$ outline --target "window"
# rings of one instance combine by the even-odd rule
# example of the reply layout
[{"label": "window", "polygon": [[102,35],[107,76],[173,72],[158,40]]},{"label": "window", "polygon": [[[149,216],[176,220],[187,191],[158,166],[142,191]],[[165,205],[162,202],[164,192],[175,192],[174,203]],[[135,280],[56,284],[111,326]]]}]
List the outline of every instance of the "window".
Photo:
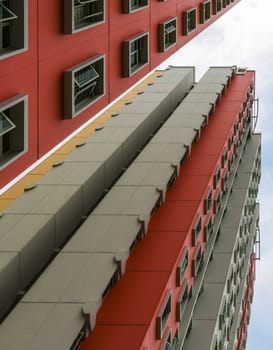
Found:
[{"label": "window", "polygon": [[0,104],[0,170],[9,164],[21,155],[27,151],[27,95],[18,95],[14,97],[1,103]]},{"label": "window", "polygon": [[228,187],[228,174],[227,170],[224,170],[223,176],[222,179],[222,187],[221,185],[223,193],[224,195],[227,191]]},{"label": "window", "polygon": [[157,317],[156,322],[156,337],[157,339],[161,339],[165,327],[171,312],[171,304],[172,300],[171,296],[171,292],[170,290],[168,291],[163,304]]},{"label": "window", "polygon": [[209,238],[211,235],[213,231],[213,225],[212,216],[213,215],[209,214],[206,221],[204,229],[204,236],[205,242],[208,242]]},{"label": "window", "polygon": [[64,72],[64,118],[74,118],[78,114],[104,95],[105,93],[105,69],[104,65],[105,57],[104,55],[98,55],[85,61],[80,64],[69,69]]},{"label": "window", "polygon": [[202,229],[202,216],[203,215],[199,214],[197,219],[196,220],[196,221],[192,230],[192,246],[195,246],[196,242],[197,241]]},{"label": "window", "polygon": [[176,38],[177,34],[176,25],[176,18],[172,17],[166,21],[159,23],[159,37],[158,35],[159,41],[159,51],[162,52],[166,51],[169,48],[176,44]]},{"label": "window", "polygon": [[206,197],[204,201],[204,214],[207,214],[210,209],[211,209],[212,205],[212,188],[210,187],[207,193]]},{"label": "window", "polygon": [[178,345],[179,335],[179,328],[177,328],[177,329],[174,336],[172,343],[172,348],[171,348],[172,350],[176,349],[177,343]]},{"label": "window", "polygon": [[102,23],[105,21],[105,0],[65,0],[64,3],[64,34],[72,34]]},{"label": "window", "polygon": [[183,35],[187,35],[196,29],[196,8],[193,8],[189,10],[184,12],[183,13]]},{"label": "window", "polygon": [[180,286],[186,270],[188,266],[188,249],[186,246],[183,252],[180,261],[180,262],[177,268],[176,277],[176,286]]},{"label": "window", "polygon": [[0,0],[0,60],[5,58],[19,53],[27,49],[27,1]]},{"label": "window", "polygon": [[221,206],[221,192],[218,190],[220,189],[218,189],[214,199],[214,214],[216,215],[219,210]]},{"label": "window", "polygon": [[211,15],[211,1],[206,1],[202,3],[200,3],[200,23],[204,23],[210,19]]},{"label": "window", "polygon": [[228,158],[228,148],[226,147],[222,155],[222,159],[221,163],[223,169],[225,165]]},{"label": "window", "polygon": [[176,305],[176,322],[180,322],[182,320],[183,314],[185,310],[187,304],[188,298],[188,280],[185,280],[181,289]]},{"label": "window", "polygon": [[160,348],[160,350],[172,350],[173,348],[172,349],[171,333],[171,328],[169,327],[166,332],[165,337],[164,335],[164,339]]},{"label": "window", "polygon": [[223,7],[228,7],[226,6],[230,5],[230,0],[223,0]]},{"label": "window", "polygon": [[149,32],[143,32],[123,42],[123,77],[129,77],[138,71],[143,67],[148,64],[149,60],[149,50],[148,46],[149,38]]},{"label": "window", "polygon": [[192,261],[192,277],[196,277],[201,268],[203,259],[203,255],[201,247],[201,244],[200,241],[195,251]]},{"label": "window", "polygon": [[213,14],[216,14],[222,10],[222,0],[214,0],[213,7]]},{"label": "window", "polygon": [[220,166],[218,166],[216,171],[214,175],[214,189],[216,188],[221,176]]},{"label": "window", "polygon": [[123,0],[123,13],[130,13],[136,11],[141,10],[141,9],[149,6],[149,0]]}]

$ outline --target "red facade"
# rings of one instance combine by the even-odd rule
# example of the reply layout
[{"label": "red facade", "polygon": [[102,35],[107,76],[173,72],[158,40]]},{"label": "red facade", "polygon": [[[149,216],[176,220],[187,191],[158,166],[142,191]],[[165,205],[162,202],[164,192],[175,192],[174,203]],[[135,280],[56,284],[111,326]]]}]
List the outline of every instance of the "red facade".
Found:
[{"label": "red facade", "polygon": [[[27,110],[26,143],[25,151],[6,165],[4,157],[0,152],[0,189],[34,162],[67,137],[84,123],[89,120],[104,107],[129,88],[167,58],[236,4],[239,0],[222,2],[220,11],[215,14],[213,8],[215,2],[211,0],[210,17],[204,23],[200,24],[200,3],[205,2],[198,0],[188,0],[184,1],[174,0],[165,1],[150,0],[147,6],[127,14],[122,11],[122,1],[105,0],[104,5],[104,21],[71,34],[64,34],[64,23],[67,15],[62,0],[35,1],[31,0],[25,1],[26,40],[27,44],[24,51],[5,56],[0,51],[0,103],[5,103],[6,100],[19,94],[25,94],[28,98]],[[64,71],[99,54],[105,55],[104,92],[101,96],[71,119],[64,119]],[[122,42],[142,32],[149,33],[148,48],[148,59],[146,63],[129,77],[123,77],[123,70],[124,60],[122,52]],[[159,52],[159,23],[176,17],[176,42],[164,52]],[[182,29],[185,24],[184,12],[195,7],[195,23],[190,24],[195,27],[186,36]]]}]

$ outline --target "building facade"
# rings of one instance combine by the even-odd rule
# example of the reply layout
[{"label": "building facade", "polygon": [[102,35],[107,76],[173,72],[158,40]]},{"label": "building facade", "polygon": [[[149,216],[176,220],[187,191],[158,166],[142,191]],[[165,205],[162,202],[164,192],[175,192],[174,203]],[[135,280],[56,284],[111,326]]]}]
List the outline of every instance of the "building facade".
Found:
[{"label": "building facade", "polygon": [[240,0],[188,0],[184,1],[174,0],[163,1],[157,0],[64,0],[38,0],[0,0],[0,140],[0,189],[38,159],[67,137],[159,64],[234,6]]},{"label": "building facade", "polygon": [[0,255],[2,263],[0,271],[0,318],[0,347],[12,350],[18,347],[29,350],[43,349],[74,350],[110,349],[155,350],[181,349],[236,350],[245,349],[255,276],[255,263],[259,255],[259,205],[256,200],[261,171],[261,135],[255,132],[255,72],[232,66],[228,67],[213,67],[195,84],[194,67],[173,67],[162,72],[107,122],[83,142],[62,162],[56,163],[52,170],[7,208],[0,216]]}]

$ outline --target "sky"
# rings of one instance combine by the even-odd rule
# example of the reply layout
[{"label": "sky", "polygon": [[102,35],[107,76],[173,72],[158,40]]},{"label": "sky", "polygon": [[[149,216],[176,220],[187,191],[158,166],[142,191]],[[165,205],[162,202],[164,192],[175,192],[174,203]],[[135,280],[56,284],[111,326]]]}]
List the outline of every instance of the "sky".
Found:
[{"label": "sky", "polygon": [[164,69],[167,65],[196,66],[196,80],[198,80],[210,66],[221,65],[247,67],[256,71],[256,96],[259,100],[259,117],[256,129],[257,132],[262,132],[262,177],[259,190],[261,243],[261,260],[257,262],[255,289],[248,332],[247,350],[273,350],[273,236],[270,231],[273,226],[273,164],[271,152],[273,145],[273,77],[272,71],[273,63],[273,23],[272,19],[273,9],[273,0],[242,0],[212,25],[160,66]]}]

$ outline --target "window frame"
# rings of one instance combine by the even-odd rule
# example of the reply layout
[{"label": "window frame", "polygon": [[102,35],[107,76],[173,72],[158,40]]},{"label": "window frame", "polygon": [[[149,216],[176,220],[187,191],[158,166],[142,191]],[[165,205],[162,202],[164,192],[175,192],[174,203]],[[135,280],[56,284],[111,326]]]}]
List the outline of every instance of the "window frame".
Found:
[{"label": "window frame", "polygon": [[[2,170],[24,154],[28,151],[28,95],[24,94],[18,94],[18,95],[3,101],[0,104],[0,112],[6,116],[8,110],[12,109],[13,115],[7,116],[14,126],[1,134],[0,138],[1,143],[0,148],[0,170]],[[4,157],[2,153],[2,148],[3,136],[9,132],[10,134],[8,142],[10,143],[10,149]]]},{"label": "window frame", "polygon": [[[168,327],[164,336],[164,338],[161,345],[160,350],[167,350],[172,348],[171,330],[171,327]],[[168,347],[165,346],[169,345],[168,346]]]},{"label": "window frame", "polygon": [[[149,32],[141,32],[134,36],[127,39],[127,40],[123,41],[122,49],[123,53],[122,67],[123,73],[123,77],[130,77],[149,64]],[[132,43],[136,41],[138,41],[137,46],[140,43],[146,46],[141,49],[133,51],[133,53],[131,51]],[[132,54],[136,54],[134,53],[137,52],[137,57],[140,53],[143,57],[137,58],[137,62],[134,66],[136,67],[134,69],[132,65],[132,60],[131,58]],[[143,40],[144,44],[139,41]],[[143,50],[143,52],[140,51]]]},{"label": "window frame", "polygon": [[[136,12],[148,7],[149,7],[149,0],[137,0],[138,4],[134,7],[132,5],[132,0],[123,0],[122,7],[123,12],[124,14],[128,14]],[[140,3],[143,2],[143,4]]]},{"label": "window frame", "polygon": [[221,177],[221,167],[218,165],[216,170],[214,174],[213,183],[213,188],[216,189]]},{"label": "window frame", "polygon": [[[71,119],[77,116],[81,113],[88,108],[98,100],[105,96],[105,54],[101,54],[92,57],[64,71],[64,119]],[[79,102],[77,107],[76,100],[77,96],[75,90],[75,84],[78,85],[75,78],[75,74],[89,66],[92,66],[94,71],[99,75],[96,77],[91,77],[88,82],[83,83],[82,89],[78,94],[86,92],[89,87],[90,91],[94,92],[97,87],[99,92],[90,97],[90,99],[86,98],[85,100]],[[97,65],[95,69],[93,65]],[[99,73],[96,71],[99,70]]]},{"label": "window frame", "polygon": [[[177,42],[177,17],[171,17],[164,21],[163,21],[158,24],[158,48],[159,52],[164,52],[174,46]],[[171,42],[168,46],[166,43],[166,35],[168,34],[168,36],[172,34],[174,33],[174,41],[169,40]],[[169,33],[167,33],[166,32],[166,26],[170,24],[173,24],[175,28],[176,29]],[[172,23],[175,22],[174,24]]]},{"label": "window frame", "polygon": [[181,284],[184,277],[189,264],[189,251],[188,247],[185,247],[183,251],[182,255],[180,259],[179,265],[177,266],[176,273],[176,285],[178,288]]},{"label": "window frame", "polygon": [[213,199],[212,200],[213,194],[212,187],[209,187],[208,191],[207,192],[206,196],[204,200],[204,214],[206,214],[210,211],[212,207]]},{"label": "window frame", "polygon": [[[6,25],[1,25],[0,40],[0,60],[19,54],[28,50],[28,0],[24,0],[20,2],[13,2],[14,5],[12,9],[8,8],[5,4],[3,5],[3,1],[0,1],[0,5],[1,4],[13,15],[8,19],[0,20],[0,21]],[[5,40],[4,35],[2,29],[8,27],[12,29],[9,32],[9,45],[6,47],[2,47]]]},{"label": "window frame", "polygon": [[[213,3],[213,14],[215,15],[219,13],[220,11],[221,13],[222,7],[222,0],[214,0]],[[220,4],[220,8],[218,7]]]},{"label": "window frame", "polygon": [[[184,36],[188,35],[193,32],[197,29],[197,11],[196,7],[193,7],[185,11],[183,11],[182,16],[182,32]],[[191,13],[195,13],[194,20],[194,25],[192,29],[190,23],[192,19],[193,18],[190,18]]]},{"label": "window frame", "polygon": [[[211,17],[211,0],[206,0],[208,1],[205,1],[201,3],[200,4],[200,23],[203,24],[208,21]],[[206,12],[207,10],[206,8],[208,4],[209,6],[209,17],[206,16]]]},{"label": "window frame", "polygon": [[192,277],[196,277],[200,270],[201,265],[202,267],[203,255],[201,242],[199,242],[195,250],[192,260]]},{"label": "window frame", "polygon": [[[80,32],[88,29],[95,26],[105,23],[105,13],[106,9],[105,0],[68,0],[64,1],[64,33],[67,34],[72,34]],[[102,18],[96,22],[80,26],[77,26],[75,22],[75,5],[74,1],[79,1],[79,2],[83,1],[82,5],[87,5],[88,3],[92,3],[99,2],[99,6],[103,7],[102,8]],[[89,12],[89,15],[84,17],[89,18],[92,16]]]},{"label": "window frame", "polygon": [[[156,318],[156,339],[158,340],[162,339],[163,333],[166,326],[171,313],[172,307],[172,294],[171,290],[168,290],[163,302],[163,303],[158,314]],[[165,318],[163,320],[163,316],[166,311],[167,309],[167,314]]]},{"label": "window frame", "polygon": [[204,239],[206,243],[208,242],[209,238],[213,232],[213,218],[211,212],[207,217],[206,222],[204,228]]},{"label": "window frame", "polygon": [[218,188],[214,198],[213,203],[213,211],[215,215],[217,214],[221,207],[221,192]]},{"label": "window frame", "polygon": [[176,322],[181,322],[182,318],[186,308],[189,296],[189,289],[188,291],[189,281],[187,280],[185,280],[181,288],[176,304]]},{"label": "window frame", "polygon": [[195,246],[198,239],[202,231],[202,215],[203,214],[199,213],[195,221],[194,225],[192,229],[192,246]]}]

